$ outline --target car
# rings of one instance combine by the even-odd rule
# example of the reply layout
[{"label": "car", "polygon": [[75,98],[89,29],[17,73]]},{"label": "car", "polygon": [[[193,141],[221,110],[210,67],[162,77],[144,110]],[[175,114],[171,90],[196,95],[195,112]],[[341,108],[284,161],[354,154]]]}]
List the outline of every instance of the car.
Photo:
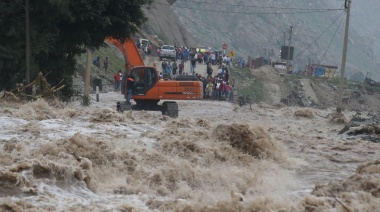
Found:
[{"label": "car", "polygon": [[176,51],[174,46],[170,45],[162,45],[160,49],[158,55],[160,60],[164,59],[163,58],[176,60]]},{"label": "car", "polygon": [[140,39],[141,46],[145,46],[143,45],[147,46],[150,45],[150,41],[147,39]]}]

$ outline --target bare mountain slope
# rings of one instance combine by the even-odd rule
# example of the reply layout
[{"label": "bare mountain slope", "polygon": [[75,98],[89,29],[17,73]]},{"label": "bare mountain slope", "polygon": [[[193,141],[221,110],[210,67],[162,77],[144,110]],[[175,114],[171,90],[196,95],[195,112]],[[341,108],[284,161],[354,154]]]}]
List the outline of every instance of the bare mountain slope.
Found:
[{"label": "bare mountain slope", "polygon": [[[169,2],[166,0],[155,0],[153,4],[144,8],[145,13],[148,18],[148,22],[143,26],[143,31],[149,34],[156,35],[167,44],[182,46],[194,46],[196,42],[193,37],[182,24],[170,6]],[[170,2],[173,3],[173,1]]]},{"label": "bare mountain slope", "polygon": [[[214,0],[194,1],[177,0],[172,6],[179,18],[200,43],[198,44],[221,48],[222,43],[226,42],[230,46],[229,50],[234,50],[238,56],[245,58],[249,55],[256,57],[263,56],[268,58],[272,48],[274,53],[272,59],[279,59],[281,45],[288,44],[290,26],[293,26],[292,43],[295,48],[295,56],[293,64],[296,70],[305,68],[309,61],[314,64],[325,64],[337,66],[341,66],[341,60],[343,40],[345,14],[343,10],[343,1],[334,2],[326,0],[317,1],[305,0],[258,0],[254,1],[244,0],[218,1]],[[358,28],[357,19],[353,20],[350,29],[346,71],[346,77],[357,80],[363,80],[367,71],[372,72],[374,78],[380,79],[380,74],[374,70],[374,61],[372,57],[376,50],[372,47],[376,40],[375,26],[368,25],[362,21],[360,25],[365,27]],[[371,20],[364,14],[368,11],[354,0],[352,12],[353,19],[361,12],[363,20]],[[374,41],[368,40],[368,31],[375,36]]]}]

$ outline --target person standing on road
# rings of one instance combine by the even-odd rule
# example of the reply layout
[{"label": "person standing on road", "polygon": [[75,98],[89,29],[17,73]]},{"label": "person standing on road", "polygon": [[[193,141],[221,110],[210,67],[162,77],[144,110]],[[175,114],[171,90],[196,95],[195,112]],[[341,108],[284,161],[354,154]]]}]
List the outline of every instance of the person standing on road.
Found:
[{"label": "person standing on road", "polygon": [[97,67],[100,68],[101,64],[100,66],[100,57],[99,56],[93,60],[93,64]]},{"label": "person standing on road", "polygon": [[200,81],[202,82],[203,86],[203,99],[206,99],[207,87],[208,83],[207,85],[207,81],[205,77],[202,77]]},{"label": "person standing on road", "polygon": [[217,95],[219,95],[219,91],[220,85],[220,83],[221,85],[220,80],[217,80],[214,88],[215,88],[214,90],[214,94],[215,100],[219,100],[219,96]]},{"label": "person standing on road", "polygon": [[181,60],[182,60],[182,49],[183,48],[179,47],[178,46],[177,53],[178,58],[176,59]]},{"label": "person standing on road", "polygon": [[187,48],[186,48],[182,50],[182,62],[185,63],[186,63],[188,57],[188,53],[189,53]]},{"label": "person standing on road", "polygon": [[195,73],[195,69],[197,60],[193,57],[191,61],[191,68],[190,72],[193,76]]},{"label": "person standing on road", "polygon": [[222,95],[224,88],[224,84],[222,80],[220,80],[219,89],[218,96],[218,100],[221,100]]},{"label": "person standing on road", "polygon": [[207,64],[209,59],[209,53],[207,52],[206,51],[203,55],[203,64]]},{"label": "person standing on road", "polygon": [[222,76],[223,71],[223,68],[221,64],[218,69],[218,78],[222,79],[223,74]]},{"label": "person standing on road", "polygon": [[166,68],[166,72],[168,79],[171,79],[172,65],[170,63],[170,61],[169,61]]},{"label": "person standing on road", "polygon": [[114,75],[115,85],[115,91],[118,91],[120,86],[120,78],[121,70],[118,71],[120,72],[118,72]]},{"label": "person standing on road", "polygon": [[199,64],[202,64],[203,62],[203,54],[199,51],[197,55],[197,59]]},{"label": "person standing on road", "polygon": [[233,83],[232,86],[230,88],[229,97],[229,101],[232,101],[230,102],[234,101],[234,93],[235,87]]},{"label": "person standing on road", "polygon": [[182,61],[179,65],[179,74],[182,75],[184,70],[184,61]]},{"label": "person standing on road", "polygon": [[164,60],[161,65],[162,71],[164,73],[166,73],[167,64]]},{"label": "person standing on road", "polygon": [[106,75],[107,73],[108,68],[109,60],[108,62],[108,57],[106,57],[105,61],[103,63],[104,67],[103,65],[105,72]]},{"label": "person standing on road", "polygon": [[208,84],[208,98],[210,99],[214,99],[213,96],[214,87],[215,85],[213,81],[210,81]]},{"label": "person standing on road", "polygon": [[173,61],[172,68],[172,74],[175,75],[177,74],[177,67],[178,69],[177,65],[176,60],[174,63]]},{"label": "person standing on road", "polygon": [[207,67],[207,78],[212,78],[213,68],[212,70],[211,64],[208,64]]},{"label": "person standing on road", "polygon": [[228,82],[229,80],[229,72],[227,68],[226,67],[224,74],[224,80]]},{"label": "person standing on road", "polygon": [[231,88],[228,82],[226,82],[225,90],[225,94],[226,100],[229,100],[229,97]]},{"label": "person standing on road", "polygon": [[211,64],[214,65],[215,65],[215,54],[213,53],[212,52],[209,59],[211,60]]}]

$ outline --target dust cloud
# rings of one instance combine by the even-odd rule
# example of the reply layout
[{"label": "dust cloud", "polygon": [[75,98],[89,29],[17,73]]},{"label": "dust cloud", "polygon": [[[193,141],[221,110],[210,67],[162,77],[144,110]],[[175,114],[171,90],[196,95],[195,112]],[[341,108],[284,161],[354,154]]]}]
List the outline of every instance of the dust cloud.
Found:
[{"label": "dust cloud", "polygon": [[57,108],[42,100],[22,104],[1,102],[0,110],[0,211],[216,211],[376,211],[380,202],[380,168],[378,144],[363,140],[346,140],[337,134],[344,126],[346,118],[352,116],[352,112],[345,112],[344,116],[333,115],[333,109],[323,110],[260,104],[240,108],[228,102],[212,101],[179,101],[179,118],[173,119],[158,112],[142,111],[127,111],[121,114],[115,111],[116,102],[123,99],[118,93],[111,92],[100,95],[100,102],[93,102],[88,108],[72,103]]}]

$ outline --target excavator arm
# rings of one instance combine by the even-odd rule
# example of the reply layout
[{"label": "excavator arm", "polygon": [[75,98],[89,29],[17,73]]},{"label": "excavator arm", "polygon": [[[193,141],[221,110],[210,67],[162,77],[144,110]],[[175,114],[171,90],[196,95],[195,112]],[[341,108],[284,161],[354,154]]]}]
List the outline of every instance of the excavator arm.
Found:
[{"label": "excavator arm", "polygon": [[128,64],[129,64],[133,67],[138,66],[144,66],[144,63],[133,39],[129,38],[122,42],[120,40],[112,38],[108,37],[110,38],[106,38],[106,41],[116,46],[122,53],[124,57],[126,66]]}]

